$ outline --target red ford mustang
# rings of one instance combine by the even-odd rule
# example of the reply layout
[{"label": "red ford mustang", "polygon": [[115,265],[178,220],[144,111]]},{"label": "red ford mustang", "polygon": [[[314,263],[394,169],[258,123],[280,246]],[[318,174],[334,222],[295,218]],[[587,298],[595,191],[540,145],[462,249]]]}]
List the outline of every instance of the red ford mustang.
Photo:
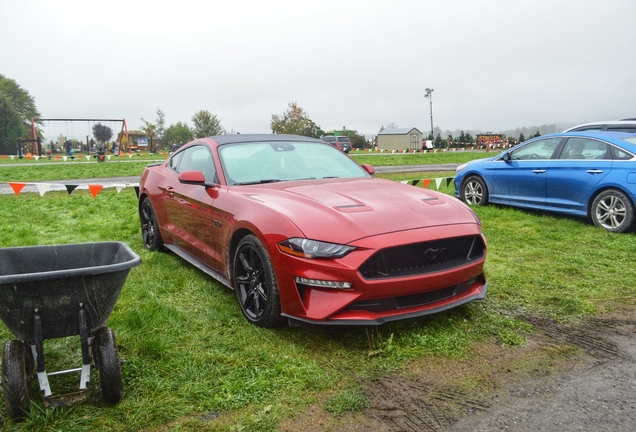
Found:
[{"label": "red ford mustang", "polygon": [[353,324],[378,325],[388,321],[423,316],[484,298],[487,288],[483,268],[486,255],[486,244],[478,217],[463,203],[451,196],[387,180],[372,178],[373,168],[367,165],[360,166],[347,155],[320,140],[290,135],[242,135],[238,134],[198,139],[182,147],[165,162],[147,166],[140,179],[139,211],[144,245],[151,251],[168,249],[234,290],[242,313],[251,322],[262,327],[276,327],[289,320],[320,324]]}]

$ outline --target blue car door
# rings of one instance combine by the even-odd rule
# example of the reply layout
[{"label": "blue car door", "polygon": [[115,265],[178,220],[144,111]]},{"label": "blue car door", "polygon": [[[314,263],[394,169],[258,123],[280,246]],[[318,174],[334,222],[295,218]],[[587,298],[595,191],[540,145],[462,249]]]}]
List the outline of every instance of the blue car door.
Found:
[{"label": "blue car door", "polygon": [[571,137],[566,142],[559,156],[551,165],[547,174],[546,191],[546,206],[581,214],[586,214],[588,201],[591,193],[602,179],[608,175],[612,168],[612,162],[609,147],[605,142],[589,138]]},{"label": "blue car door", "polygon": [[543,206],[546,198],[546,174],[552,162],[551,158],[561,138],[547,138],[532,141],[513,149],[509,154],[509,158],[498,165],[493,178],[493,186],[490,192],[490,201],[506,204],[521,206]]}]

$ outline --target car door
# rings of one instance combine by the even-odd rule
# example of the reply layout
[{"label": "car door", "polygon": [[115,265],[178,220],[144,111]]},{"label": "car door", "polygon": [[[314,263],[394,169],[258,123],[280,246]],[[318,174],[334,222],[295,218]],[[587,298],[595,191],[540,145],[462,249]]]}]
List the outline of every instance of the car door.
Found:
[{"label": "car door", "polygon": [[570,137],[565,142],[558,158],[553,161],[547,174],[546,183],[546,205],[561,210],[567,210],[581,214],[586,214],[588,201],[591,193],[602,179],[608,175],[612,168],[611,152],[607,143],[596,139],[581,137]]},{"label": "car door", "polygon": [[176,168],[177,174],[165,188],[164,193],[165,208],[171,223],[169,228],[173,235],[175,244],[190,254],[212,267],[217,269],[218,263],[217,253],[214,242],[213,213],[213,196],[205,186],[198,184],[179,183],[177,176],[185,171],[198,170],[204,174],[206,182],[213,183],[216,178],[216,170],[213,157],[208,147],[203,145],[189,147],[182,152],[181,160]]},{"label": "car door", "polygon": [[491,201],[510,205],[529,206],[541,206],[545,204],[546,190],[546,173],[552,161],[551,157],[562,139],[558,138],[547,138],[532,141],[509,152],[494,172],[492,186],[489,192]]}]

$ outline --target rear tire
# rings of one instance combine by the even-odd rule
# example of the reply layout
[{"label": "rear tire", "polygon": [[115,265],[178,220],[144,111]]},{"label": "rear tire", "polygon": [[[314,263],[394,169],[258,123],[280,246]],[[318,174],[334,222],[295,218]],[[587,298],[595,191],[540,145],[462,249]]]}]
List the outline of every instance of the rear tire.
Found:
[{"label": "rear tire", "polygon": [[140,207],[140,219],[143,244],[150,251],[163,251],[164,249],[155,213],[149,198],[145,196]]},{"label": "rear tire", "polygon": [[120,361],[117,350],[114,332],[109,327],[104,327],[97,330],[94,337],[94,349],[96,366],[99,371],[103,399],[108,403],[115,404],[120,400],[123,394],[123,385],[120,366]]},{"label": "rear tire", "polygon": [[470,175],[463,183],[461,189],[460,197],[467,205],[478,205],[483,206],[488,204],[488,192],[487,187],[484,181],[481,177],[474,175]]},{"label": "rear tire", "polygon": [[17,421],[23,420],[30,410],[30,402],[32,394],[31,377],[33,373],[33,363],[30,350],[23,342],[16,340],[11,340],[4,345],[2,369],[2,385],[7,413],[12,420]]},{"label": "rear tire", "polygon": [[634,226],[635,215],[634,206],[630,198],[620,191],[613,189],[602,191],[594,200],[591,209],[591,218],[594,224],[610,232],[620,233],[632,230]]}]

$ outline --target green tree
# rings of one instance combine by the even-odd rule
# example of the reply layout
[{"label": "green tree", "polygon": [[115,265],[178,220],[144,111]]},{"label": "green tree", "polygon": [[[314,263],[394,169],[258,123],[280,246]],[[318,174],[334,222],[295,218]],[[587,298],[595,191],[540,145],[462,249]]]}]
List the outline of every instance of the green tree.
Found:
[{"label": "green tree", "polygon": [[305,111],[294,102],[290,102],[288,111],[281,115],[272,114],[270,126],[273,133],[278,134],[292,134],[311,137],[315,138],[319,138],[324,135],[324,131],[309,118]]},{"label": "green tree", "polygon": [[15,154],[17,151],[17,141],[22,135],[24,131],[22,119],[7,97],[0,93],[0,154]]},{"label": "green tree", "polygon": [[537,130],[533,137],[540,137],[541,135],[538,129]]},{"label": "green tree", "polygon": [[[6,77],[0,73],[0,99],[13,108],[10,113],[8,108],[3,110],[2,120],[6,130],[7,124],[13,124],[14,120],[10,120],[17,114],[21,124],[19,137],[15,138],[31,139],[31,118],[36,119],[36,124],[41,126],[42,122],[37,119],[41,116],[35,105],[33,97],[14,80]],[[14,136],[4,136],[0,135],[0,139],[2,142],[14,140]],[[14,126],[8,128],[15,134]],[[38,127],[37,133],[41,138],[41,131]],[[16,150],[14,141],[12,153]],[[5,115],[10,115],[11,117],[4,118]]]},{"label": "green tree", "polygon": [[100,124],[102,123],[98,123],[94,125],[92,129],[94,138],[103,145],[113,137],[113,133],[110,127]]},{"label": "green tree", "polygon": [[208,110],[200,110],[193,115],[192,120],[193,124],[192,131],[194,138],[200,138],[225,134],[225,131],[216,115],[211,114]]},{"label": "green tree", "polygon": [[438,133],[434,141],[434,147],[437,148],[442,148],[443,146],[443,142],[441,138],[441,135],[442,134]]},{"label": "green tree", "polygon": [[179,122],[169,126],[165,131],[163,136],[165,144],[169,145],[172,144],[183,144],[188,142],[193,139],[193,134],[191,128],[185,123]]},{"label": "green tree", "polygon": [[367,146],[367,141],[365,137],[356,133],[355,133],[351,135],[350,134],[350,138],[352,145],[353,148],[358,148],[363,149]]},{"label": "green tree", "polygon": [[165,113],[160,109],[157,110],[156,129],[156,133],[157,137],[163,141],[165,130]]},{"label": "green tree", "polygon": [[519,137],[519,142],[524,142],[526,140],[524,135],[522,132]]},{"label": "green tree", "polygon": [[156,130],[157,126],[154,124],[147,121],[142,118],[141,119],[141,120],[144,124],[144,126],[140,127],[141,131],[144,132],[145,136],[149,138],[149,152],[152,153],[154,152],[153,139],[153,138],[156,134]]}]

